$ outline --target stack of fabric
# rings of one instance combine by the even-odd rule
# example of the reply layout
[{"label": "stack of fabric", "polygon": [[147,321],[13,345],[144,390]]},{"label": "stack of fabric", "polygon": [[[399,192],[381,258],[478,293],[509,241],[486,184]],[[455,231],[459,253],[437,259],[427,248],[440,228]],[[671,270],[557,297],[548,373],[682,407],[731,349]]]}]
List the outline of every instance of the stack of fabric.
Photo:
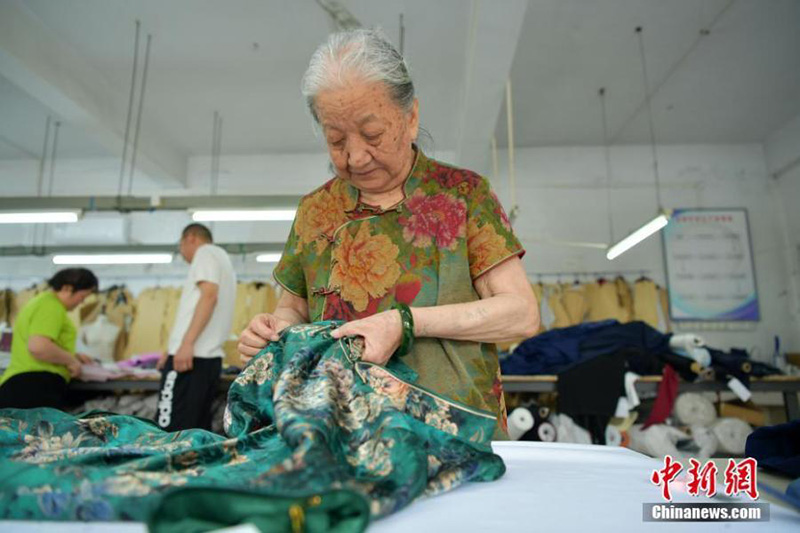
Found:
[{"label": "stack of fabric", "polygon": [[[661,374],[662,378],[654,405],[640,430],[664,423],[671,414],[677,394],[679,378],[689,381],[715,378],[728,384],[733,376],[746,388],[750,377],[779,373],[778,369],[749,359],[745,351],[736,349],[726,352],[703,346],[703,341],[693,335],[676,336],[662,333],[644,322],[636,321],[623,324],[614,319],[547,331],[523,342],[510,355],[500,360],[503,375],[558,375],[558,412],[568,416],[590,433],[592,442],[604,445],[612,417],[623,421],[640,403],[633,384],[639,376]],[[750,428],[721,420],[717,433],[736,441],[728,449],[742,453],[743,441]],[[676,432],[665,436],[680,437]]]}]

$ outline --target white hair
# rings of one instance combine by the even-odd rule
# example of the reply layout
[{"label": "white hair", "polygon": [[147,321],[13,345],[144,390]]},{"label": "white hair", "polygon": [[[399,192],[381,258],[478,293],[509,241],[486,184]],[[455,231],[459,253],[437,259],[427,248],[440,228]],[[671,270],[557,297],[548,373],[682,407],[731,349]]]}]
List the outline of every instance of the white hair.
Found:
[{"label": "white hair", "polygon": [[345,81],[354,78],[366,81],[379,81],[385,83],[394,102],[406,112],[412,109],[415,96],[414,86],[403,58],[383,34],[380,30],[357,29],[349,31],[331,34],[326,42],[320,45],[313,54],[302,80],[301,91],[307,102],[310,111],[315,121],[319,122],[315,107],[315,98],[321,90],[344,85]]}]

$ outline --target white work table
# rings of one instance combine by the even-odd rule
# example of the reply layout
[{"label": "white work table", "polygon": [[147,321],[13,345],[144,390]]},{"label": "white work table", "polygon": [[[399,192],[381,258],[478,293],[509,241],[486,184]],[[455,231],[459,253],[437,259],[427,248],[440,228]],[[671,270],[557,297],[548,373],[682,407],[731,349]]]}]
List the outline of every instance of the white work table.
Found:
[{"label": "white work table", "polygon": [[[402,532],[482,532],[486,531],[595,532],[611,531],[615,533],[649,531],[666,532],[707,531],[744,532],[800,532],[800,514],[775,504],[770,504],[770,521],[745,523],[725,522],[671,522],[655,523],[642,521],[642,503],[661,503],[660,488],[650,482],[651,471],[663,467],[662,462],[624,448],[554,443],[497,442],[493,448],[506,462],[507,472],[499,481],[488,483],[469,483],[453,491],[433,498],[416,501],[409,508],[370,525],[367,531],[379,533]],[[92,533],[108,531],[138,533],[147,531],[143,523],[0,522],[0,531]],[[673,501],[703,503],[714,501],[751,501],[747,498],[711,500],[686,494],[679,484],[672,484]]]}]

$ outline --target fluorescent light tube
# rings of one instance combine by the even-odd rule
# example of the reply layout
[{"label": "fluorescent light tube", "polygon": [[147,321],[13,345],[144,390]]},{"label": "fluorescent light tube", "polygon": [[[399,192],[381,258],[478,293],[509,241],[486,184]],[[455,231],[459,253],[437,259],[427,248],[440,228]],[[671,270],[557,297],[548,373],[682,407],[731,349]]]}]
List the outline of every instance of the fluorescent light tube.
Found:
[{"label": "fluorescent light tube", "polygon": [[74,223],[78,221],[81,214],[80,210],[37,211],[36,211],[6,211],[0,212],[0,224],[20,224],[43,223]]},{"label": "fluorescent light tube", "polygon": [[124,254],[85,254],[55,255],[53,258],[53,263],[59,265],[109,265],[132,264],[166,264],[171,263],[173,259],[173,255],[168,253],[138,253]]},{"label": "fluorescent light tube", "polygon": [[669,219],[667,214],[662,213],[608,249],[607,254],[607,259],[612,260],[619,256],[645,239],[667,226]]},{"label": "fluorescent light tube", "polygon": [[294,220],[296,209],[290,209],[243,210],[189,210],[192,214],[192,219],[196,222],[229,221],[290,221]]},{"label": "fluorescent light tube", "polygon": [[275,263],[279,262],[282,254],[280,253],[263,253],[265,254],[260,254],[256,257],[256,261],[260,263]]}]

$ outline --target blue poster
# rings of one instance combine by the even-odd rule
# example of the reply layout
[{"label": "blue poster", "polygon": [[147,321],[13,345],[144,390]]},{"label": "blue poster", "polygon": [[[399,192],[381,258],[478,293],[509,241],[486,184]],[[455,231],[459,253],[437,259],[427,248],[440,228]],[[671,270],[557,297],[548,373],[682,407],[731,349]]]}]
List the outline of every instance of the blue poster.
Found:
[{"label": "blue poster", "polygon": [[679,321],[759,321],[760,316],[747,213],[745,209],[675,209],[663,234],[671,319]]}]

